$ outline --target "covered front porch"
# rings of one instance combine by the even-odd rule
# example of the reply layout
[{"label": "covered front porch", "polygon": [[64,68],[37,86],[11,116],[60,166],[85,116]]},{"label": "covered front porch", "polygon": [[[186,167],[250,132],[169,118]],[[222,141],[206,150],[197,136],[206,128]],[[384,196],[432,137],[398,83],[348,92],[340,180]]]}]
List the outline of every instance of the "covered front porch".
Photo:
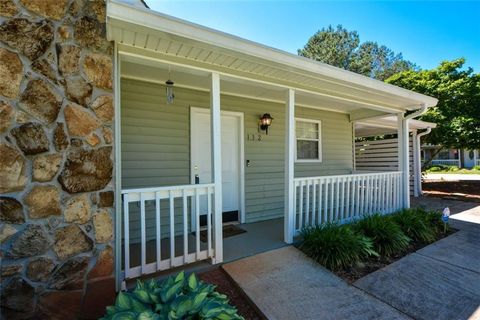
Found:
[{"label": "covered front porch", "polygon": [[[404,116],[406,110],[426,109],[431,99],[377,81],[288,54],[160,14],[129,7],[113,1],[109,3],[108,31],[110,39],[116,42],[116,121],[115,125],[117,190],[122,196],[117,198],[117,251],[118,281],[122,281],[200,261],[218,263],[290,243],[305,226],[332,221],[345,222],[367,213],[380,212],[385,214],[409,206],[408,177],[408,120],[419,112]],[[389,172],[356,172],[354,166],[354,123],[361,120],[393,114],[398,120],[398,170]],[[240,228],[250,229],[246,233],[223,239],[224,223],[240,224]],[[270,127],[262,126],[260,118],[267,113],[273,118]]]}]

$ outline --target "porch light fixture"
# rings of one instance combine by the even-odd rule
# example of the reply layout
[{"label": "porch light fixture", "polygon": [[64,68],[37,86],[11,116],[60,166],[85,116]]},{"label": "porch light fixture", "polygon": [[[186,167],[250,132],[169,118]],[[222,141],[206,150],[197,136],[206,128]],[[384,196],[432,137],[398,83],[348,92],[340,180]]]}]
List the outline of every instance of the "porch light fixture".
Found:
[{"label": "porch light fixture", "polygon": [[167,81],[165,82],[166,88],[166,98],[167,104],[172,104],[174,100],[175,97],[174,92],[174,88],[173,90],[174,83],[171,79],[170,74],[170,67],[169,70],[169,77]]},{"label": "porch light fixture", "polygon": [[267,136],[268,134],[268,127],[270,126],[273,119],[269,113],[265,113],[260,119],[260,124],[259,122],[260,128],[260,129],[265,131]]}]

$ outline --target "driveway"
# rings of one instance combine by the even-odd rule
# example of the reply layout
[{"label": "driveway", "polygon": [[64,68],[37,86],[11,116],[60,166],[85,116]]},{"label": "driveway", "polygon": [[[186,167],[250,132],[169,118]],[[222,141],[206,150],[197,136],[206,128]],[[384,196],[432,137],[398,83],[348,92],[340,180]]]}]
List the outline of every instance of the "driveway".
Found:
[{"label": "driveway", "polygon": [[432,198],[412,199],[412,206],[425,206],[430,208],[441,209],[448,206],[452,211],[451,225],[460,230],[454,234],[403,258],[394,263],[363,278],[350,285],[307,257],[302,252],[291,246],[271,251],[229,263],[223,267],[265,315],[269,319],[423,319],[427,320],[458,319],[480,319],[480,204]]}]

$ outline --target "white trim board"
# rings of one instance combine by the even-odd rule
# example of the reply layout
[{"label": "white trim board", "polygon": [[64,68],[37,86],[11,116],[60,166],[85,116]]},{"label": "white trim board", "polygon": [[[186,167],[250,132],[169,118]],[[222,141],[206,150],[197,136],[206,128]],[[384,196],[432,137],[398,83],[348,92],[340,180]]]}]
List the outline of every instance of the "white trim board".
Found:
[{"label": "white trim board", "polygon": [[114,65],[113,63],[114,70],[114,156],[115,162],[114,166],[115,188],[115,193],[114,197],[115,201],[115,251],[115,276],[116,290],[117,292],[124,288],[121,282],[122,276],[122,272],[121,268],[122,262],[122,204],[121,181],[122,177],[121,172],[121,76],[120,78],[121,71],[120,66],[121,66],[117,43],[114,44]]}]

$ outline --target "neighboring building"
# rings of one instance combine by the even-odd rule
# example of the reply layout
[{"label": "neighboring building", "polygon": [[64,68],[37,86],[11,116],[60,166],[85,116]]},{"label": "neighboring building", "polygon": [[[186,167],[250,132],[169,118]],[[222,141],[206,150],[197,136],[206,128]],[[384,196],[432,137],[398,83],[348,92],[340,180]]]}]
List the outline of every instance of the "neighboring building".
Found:
[{"label": "neighboring building", "polygon": [[[229,252],[243,245],[222,237],[222,220],[246,223],[261,221],[281,221],[282,228],[264,235],[274,234],[275,240],[290,243],[304,226],[329,221],[348,221],[363,214],[375,212],[388,213],[409,206],[409,121],[437,103],[436,99],[353,73],[142,8],[110,0],[106,10],[103,1],[6,0],[0,6],[0,138],[1,246],[2,254],[1,311],[4,318],[93,318],[100,315],[115,293],[131,279],[199,261],[221,263]],[[387,116],[397,117],[397,171],[355,172],[354,132],[356,123]]]},{"label": "neighboring building", "polygon": [[[476,166],[480,166],[480,150],[454,149],[445,149],[438,145],[424,144],[422,147],[422,163],[429,163],[433,165],[456,166],[460,168],[465,168],[470,169]],[[439,149],[443,149],[440,152]]]}]

